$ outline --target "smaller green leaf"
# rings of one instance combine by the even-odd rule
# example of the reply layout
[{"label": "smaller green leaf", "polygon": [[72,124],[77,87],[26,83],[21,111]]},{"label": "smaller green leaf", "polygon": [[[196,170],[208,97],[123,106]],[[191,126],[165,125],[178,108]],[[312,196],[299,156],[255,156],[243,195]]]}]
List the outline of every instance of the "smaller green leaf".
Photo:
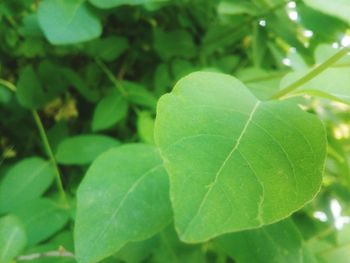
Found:
[{"label": "smaller green leaf", "polygon": [[145,111],[144,112],[140,112],[138,115],[137,124],[137,128],[138,134],[142,141],[146,142],[144,143],[154,144],[154,119],[149,112]]},{"label": "smaller green leaf", "polygon": [[78,0],[74,1],[68,0],[44,0],[46,1],[41,1],[38,10],[38,15],[39,23],[45,35],[50,42],[55,45],[70,44],[91,40],[99,36],[102,32],[102,28],[99,20],[92,12],[84,0]]},{"label": "smaller green leaf", "polygon": [[22,160],[15,164],[5,175],[0,185],[0,212],[8,212],[25,203],[42,195],[52,183],[54,176],[54,172],[53,168],[49,162],[37,157],[30,157]]},{"label": "smaller green leaf", "polygon": [[94,103],[98,102],[99,95],[98,91],[96,89],[92,89],[92,87],[78,74],[76,72],[69,68],[65,68],[64,70],[63,68],[63,75],[66,80],[88,101]]},{"label": "smaller green leaf", "polygon": [[26,234],[21,222],[14,216],[10,215],[0,218],[0,263],[8,263],[12,261],[22,251],[26,245]]},{"label": "smaller green leaf", "polygon": [[87,49],[87,53],[91,56],[100,58],[105,61],[112,61],[118,58],[128,47],[128,42],[126,38],[113,36],[107,38],[101,39],[97,39],[94,41],[87,43],[86,47]]},{"label": "smaller green leaf", "polygon": [[93,115],[92,124],[92,131],[98,131],[110,128],[121,120],[126,117],[128,106],[127,102],[116,89],[114,89],[100,101],[95,108]]},{"label": "smaller green leaf", "polygon": [[254,230],[245,231],[224,235],[214,240],[216,245],[223,249],[236,263],[277,263],[284,262],[303,263],[303,253],[302,249],[303,243],[301,236],[296,227],[290,219],[287,219],[274,224],[270,225]]},{"label": "smaller green leaf", "polygon": [[155,71],[154,78],[154,90],[155,94],[160,95],[162,95],[167,92],[167,91],[172,84],[173,82],[172,78],[170,75],[170,73],[167,64],[163,63],[158,65]]},{"label": "smaller green leaf", "polygon": [[158,243],[158,241],[157,236],[153,236],[152,238],[138,242],[131,242],[127,244],[114,255],[114,257],[124,261],[123,262],[131,263],[135,263],[144,262],[144,261],[151,253],[154,249]]},{"label": "smaller green leaf", "polygon": [[31,109],[36,109],[40,107],[44,104],[45,100],[45,94],[43,90],[42,85],[39,79],[32,66],[27,66],[20,71],[19,79],[17,83],[17,90],[16,95],[19,102],[22,106]]},{"label": "smaller green leaf", "polygon": [[26,230],[28,241],[28,245],[33,245],[38,243],[50,237],[64,226],[68,220],[68,213],[59,207],[50,200],[45,198],[41,199],[34,200],[30,202],[26,202],[26,205],[21,207],[13,212],[17,216],[21,219]]},{"label": "smaller green leaf", "polygon": [[0,104],[5,104],[11,101],[12,96],[12,92],[9,90],[4,86],[0,84]]},{"label": "smaller green leaf", "polygon": [[256,7],[256,6],[249,2],[233,1],[222,0],[218,5],[217,10],[219,15],[238,15],[243,14],[256,15],[260,12],[259,11]]},{"label": "smaller green leaf", "polygon": [[79,165],[88,164],[94,160],[97,156],[111,148],[119,145],[118,141],[110,137],[102,135],[79,135],[64,139],[58,146],[56,153],[56,158],[58,163],[68,165],[72,165],[74,164]]},{"label": "smaller green leaf", "polygon": [[75,245],[78,262],[85,263],[97,262],[115,253],[127,243],[133,241],[145,240],[161,230],[171,219],[171,209],[168,188],[168,178],[164,168],[157,147],[139,144],[130,144],[109,150],[96,159],[90,167],[77,192],[77,213],[75,231]]},{"label": "smaller green leaf", "polygon": [[166,32],[161,30],[157,28],[154,33],[154,48],[159,55],[163,60],[168,60],[173,57],[179,57],[189,59],[195,56],[197,52],[196,47],[194,43],[191,35],[186,31],[182,30],[178,30]]},{"label": "smaller green leaf", "polygon": [[246,84],[250,91],[258,98],[262,100],[267,100],[271,98],[278,90],[281,78],[287,74],[286,72],[279,72],[267,71],[263,69],[259,68],[252,67],[250,68],[244,68],[237,72],[237,76],[240,80]]},{"label": "smaller green leaf", "polygon": [[186,244],[180,241],[178,236],[174,228],[173,223],[172,225],[167,226],[163,231],[156,235],[158,239],[159,243],[157,247],[155,247],[153,255],[154,259],[154,263],[161,263],[165,262],[170,263],[206,263],[205,255],[202,251],[201,245],[192,245]]},{"label": "smaller green leaf", "polygon": [[123,87],[126,91],[127,92],[128,100],[132,103],[140,106],[144,106],[148,107],[152,109],[155,109],[157,103],[157,99],[154,96],[147,88],[142,85],[138,83],[127,81],[122,81],[121,83]]},{"label": "smaller green leaf", "polygon": [[160,2],[160,3],[169,1],[167,0],[90,0],[91,3],[96,6],[96,7],[105,9],[110,8],[116,7],[122,5],[138,5],[154,3]]}]

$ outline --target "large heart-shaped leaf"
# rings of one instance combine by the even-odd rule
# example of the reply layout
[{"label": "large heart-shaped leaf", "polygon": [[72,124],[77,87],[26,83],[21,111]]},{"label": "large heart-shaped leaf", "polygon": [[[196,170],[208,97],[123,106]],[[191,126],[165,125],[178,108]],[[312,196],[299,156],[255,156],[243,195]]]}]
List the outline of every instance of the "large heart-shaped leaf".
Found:
[{"label": "large heart-shaped leaf", "polygon": [[157,149],[153,146],[135,144],[114,148],[104,153],[93,162],[78,190],[77,197],[78,201],[75,233],[76,251],[78,261],[83,263],[96,262],[116,252],[129,241],[136,241],[148,238],[157,232],[169,222],[172,214],[170,205],[168,187],[168,179]]},{"label": "large heart-shaped leaf", "polygon": [[320,188],[326,153],[326,139],[324,127],[317,117],[303,111],[291,101],[273,101],[263,102],[254,97],[244,85],[233,77],[219,73],[199,72],[191,74],[179,81],[171,93],[164,96],[159,100],[155,131],[156,143],[160,148],[170,179],[171,198],[175,216],[175,224],[181,239],[187,242],[201,242],[224,233],[253,228],[281,220],[300,208],[314,197]]}]

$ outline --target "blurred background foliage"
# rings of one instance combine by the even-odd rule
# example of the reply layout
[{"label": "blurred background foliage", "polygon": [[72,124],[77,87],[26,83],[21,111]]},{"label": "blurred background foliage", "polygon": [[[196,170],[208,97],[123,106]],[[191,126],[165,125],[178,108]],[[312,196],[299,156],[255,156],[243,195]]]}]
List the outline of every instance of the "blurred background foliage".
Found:
[{"label": "blurred background foliage", "polygon": [[[193,71],[202,70],[222,72],[236,76],[260,99],[267,99],[299,74],[304,74],[312,67],[323,62],[343,46],[350,45],[350,2],[346,0],[313,0],[295,1],[273,0],[223,0],[219,1],[199,0],[135,0],[131,1],[121,0],[3,0],[0,4],[0,175],[0,262],[28,260],[25,255],[38,255],[31,262],[75,262],[70,253],[74,253],[72,237],[74,222],[75,191],[88,166],[99,154],[116,145],[129,142],[142,142],[153,144],[153,127],[157,98],[170,90],[178,79]],[[324,121],[328,134],[329,146],[323,188],[315,200],[293,216],[293,223],[301,233],[305,262],[350,262],[350,191],[350,165],[349,161],[350,139],[350,56],[346,56],[295,93],[297,103],[306,110],[315,113]],[[179,242],[173,229],[170,225],[160,234],[146,241],[131,243],[105,262],[234,262],[250,262],[233,251],[229,251],[222,240],[195,246],[186,245]],[[54,156],[59,165],[63,186],[69,197],[70,210],[61,205],[59,195],[53,183],[58,171],[53,170],[48,160]],[[2,244],[8,243],[8,232],[12,229],[17,230],[15,245],[5,252]],[[267,259],[255,262],[282,262],[278,251],[270,250]],[[59,258],[35,253],[50,252],[66,256]],[[238,240],[230,240],[234,246]],[[45,143],[46,134],[49,144]]]}]

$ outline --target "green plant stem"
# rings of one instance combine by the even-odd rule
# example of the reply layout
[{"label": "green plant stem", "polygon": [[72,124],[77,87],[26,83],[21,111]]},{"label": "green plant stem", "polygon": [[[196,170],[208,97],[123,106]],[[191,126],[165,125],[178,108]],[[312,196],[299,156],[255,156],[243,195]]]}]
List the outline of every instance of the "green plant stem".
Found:
[{"label": "green plant stem", "polygon": [[39,115],[37,111],[33,109],[32,114],[35,122],[39,131],[40,136],[44,145],[46,152],[51,162],[52,162],[55,173],[56,183],[62,202],[67,206],[69,206],[68,203],[65,191],[64,190],[61,178],[61,174],[59,169],[54,155],[48,140],[48,138],[41,120]]},{"label": "green plant stem", "polygon": [[110,70],[99,58],[95,58],[95,60],[97,64],[107,76],[109,79],[119,91],[124,97],[128,97],[128,93],[127,92],[124,88],[122,84],[120,82],[114,75]]},{"label": "green plant stem", "polygon": [[317,66],[297,80],[279,91],[272,96],[271,99],[278,99],[286,95],[295,90],[309,81],[317,76],[330,67],[349,52],[350,48],[348,47],[347,47],[340,50],[331,57],[321,64]]},{"label": "green plant stem", "polygon": [[[54,169],[57,187],[60,195],[60,197],[65,206],[69,206],[65,191],[64,190],[61,178],[61,174],[58,167],[57,163],[50,145],[43,125],[39,115],[38,114],[36,110],[32,110],[32,114],[35,122],[38,128],[39,132],[41,138],[48,156],[49,157]],[[0,79],[0,84],[7,88],[13,92],[16,92],[17,90],[16,86],[10,82],[6,80],[2,79]]]},{"label": "green plant stem", "polygon": [[10,82],[6,80],[2,79],[0,79],[0,85],[2,85],[7,88],[13,92],[16,92],[16,86]]}]

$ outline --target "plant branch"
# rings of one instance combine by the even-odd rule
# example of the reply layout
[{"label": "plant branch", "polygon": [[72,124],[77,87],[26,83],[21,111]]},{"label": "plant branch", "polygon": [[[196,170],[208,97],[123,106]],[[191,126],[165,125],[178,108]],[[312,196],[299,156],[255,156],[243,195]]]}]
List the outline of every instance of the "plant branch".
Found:
[{"label": "plant branch", "polygon": [[[55,174],[56,182],[60,197],[65,206],[69,206],[67,199],[66,194],[64,190],[61,178],[61,174],[58,167],[57,163],[50,145],[48,139],[48,138],[41,120],[39,115],[36,110],[32,110],[32,115],[35,122],[39,131],[40,136],[44,145],[44,147],[50,160],[53,165],[54,170]],[[16,92],[17,90],[16,86],[12,83],[6,80],[2,79],[0,79],[0,84],[7,88],[13,92]]]},{"label": "plant branch", "polygon": [[345,47],[321,64],[315,67],[310,71],[294,82],[290,84],[276,93],[270,98],[273,99],[277,99],[281,98],[291,92],[295,90],[306,83],[320,74],[330,67],[340,59],[346,55],[350,50],[350,48],[349,47]]},{"label": "plant branch", "polygon": [[7,88],[13,92],[16,92],[16,86],[10,82],[6,80],[2,79],[0,79],[0,85],[2,85]]},{"label": "plant branch", "polygon": [[64,204],[68,206],[68,203],[66,195],[63,186],[61,178],[61,174],[59,169],[54,155],[51,147],[49,143],[47,135],[45,129],[38,113],[35,109],[34,111],[33,109],[32,114],[35,122],[39,131],[40,136],[44,145],[44,147],[48,156],[49,157],[54,169],[56,181],[56,183],[61,199],[62,200]]},{"label": "plant branch", "polygon": [[31,254],[18,256],[17,259],[19,261],[29,261],[42,258],[51,257],[60,257],[73,258],[75,257],[73,253],[66,250],[62,247],[58,247],[60,248],[56,251],[50,251],[46,252],[38,253]]}]

